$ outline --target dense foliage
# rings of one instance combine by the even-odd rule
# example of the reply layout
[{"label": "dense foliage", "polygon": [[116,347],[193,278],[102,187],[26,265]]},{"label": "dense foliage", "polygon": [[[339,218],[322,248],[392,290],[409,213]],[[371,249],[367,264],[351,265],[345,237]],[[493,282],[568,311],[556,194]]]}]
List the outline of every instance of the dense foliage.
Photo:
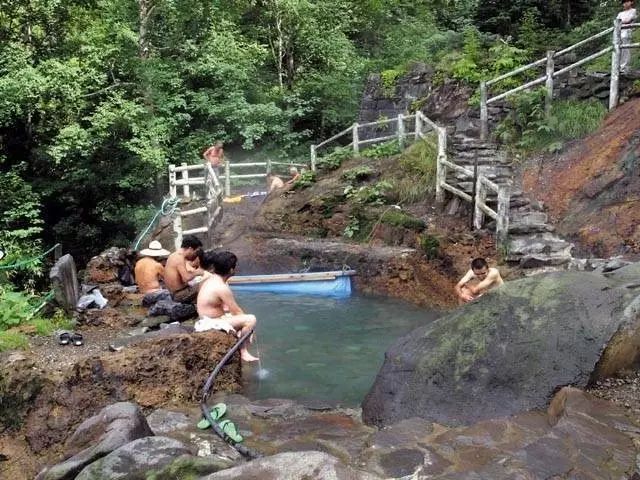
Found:
[{"label": "dense foliage", "polygon": [[[169,162],[194,162],[215,138],[246,149],[269,145],[290,157],[310,139],[331,134],[355,119],[365,77],[372,71],[381,72],[389,89],[413,60],[435,64],[439,75],[471,82],[510,69],[550,46],[549,41],[576,39],[609,23],[618,2],[516,0],[511,2],[480,0],[53,0],[0,0],[0,212],[2,219],[0,242],[17,259],[56,241],[85,258],[108,243],[127,244],[152,213],[152,206],[166,190],[166,167]],[[325,160],[325,167],[336,168],[342,159],[339,152]]]}]

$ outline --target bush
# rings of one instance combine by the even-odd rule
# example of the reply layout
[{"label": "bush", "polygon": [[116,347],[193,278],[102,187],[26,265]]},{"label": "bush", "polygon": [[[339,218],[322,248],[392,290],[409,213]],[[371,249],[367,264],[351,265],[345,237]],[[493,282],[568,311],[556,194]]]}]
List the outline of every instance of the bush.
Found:
[{"label": "bush", "polygon": [[539,90],[519,95],[512,101],[513,109],[509,116],[498,126],[496,133],[501,141],[514,147],[528,152],[545,151],[553,152],[562,148],[564,142],[583,137],[594,131],[598,128],[606,114],[606,107],[597,100],[584,101],[568,100],[554,102],[550,116],[546,119],[544,111],[544,90]]},{"label": "bush", "polygon": [[32,297],[20,292],[13,291],[9,285],[0,285],[0,330],[5,330],[26,323],[31,317],[33,310]]},{"label": "bush", "polygon": [[428,259],[432,260],[439,257],[440,253],[440,242],[438,238],[434,236],[430,235],[423,235],[420,240],[420,246],[425,253]]},{"label": "bush", "polygon": [[382,205],[387,202],[387,193],[394,187],[389,181],[381,181],[372,185],[368,185],[357,188],[350,185],[345,188],[344,193],[347,199],[351,199],[356,203],[361,204]]},{"label": "bush", "polygon": [[29,344],[27,336],[21,333],[12,331],[0,331],[0,352],[12,350],[24,349],[28,348]]},{"label": "bush", "polygon": [[412,230],[419,232],[423,231],[426,227],[426,223],[422,220],[401,211],[393,210],[387,210],[382,217],[381,221],[382,223]]},{"label": "bush", "polygon": [[346,181],[351,183],[359,181],[365,180],[372,176],[375,172],[370,166],[364,165],[345,171],[341,177]]},{"label": "bush", "polygon": [[353,150],[349,147],[336,147],[333,152],[320,158],[317,163],[317,167],[322,170],[334,170],[338,169],[341,165],[344,160],[350,159],[353,155]]},{"label": "bush", "polygon": [[373,146],[366,149],[361,152],[361,156],[365,158],[369,158],[376,159],[388,157],[399,154],[401,150],[399,145],[397,141],[390,141]]},{"label": "bush", "polygon": [[307,188],[314,184],[316,180],[316,173],[312,171],[308,171],[301,173],[297,180],[293,183],[292,188],[295,190],[299,190]]},{"label": "bush", "polygon": [[414,203],[422,201],[432,195],[435,190],[437,163],[437,143],[435,136],[415,143],[402,153],[397,163],[397,169],[393,171],[395,189],[390,196],[390,200],[399,203]]}]

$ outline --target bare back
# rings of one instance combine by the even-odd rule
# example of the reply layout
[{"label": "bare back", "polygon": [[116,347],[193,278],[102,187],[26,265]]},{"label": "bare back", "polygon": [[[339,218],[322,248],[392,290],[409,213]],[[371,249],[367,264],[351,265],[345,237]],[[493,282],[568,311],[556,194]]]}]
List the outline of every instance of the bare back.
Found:
[{"label": "bare back", "polygon": [[217,318],[224,315],[224,304],[228,307],[231,314],[234,315],[242,314],[243,312],[237,304],[229,287],[220,276],[213,274],[201,284],[197,299],[197,310],[200,317],[206,316],[212,318]]},{"label": "bare back", "polygon": [[168,257],[164,272],[164,281],[167,288],[172,292],[179,290],[187,286],[187,280],[183,279],[183,275],[181,275],[181,270],[186,270],[186,260],[184,256],[180,251],[176,251]]}]

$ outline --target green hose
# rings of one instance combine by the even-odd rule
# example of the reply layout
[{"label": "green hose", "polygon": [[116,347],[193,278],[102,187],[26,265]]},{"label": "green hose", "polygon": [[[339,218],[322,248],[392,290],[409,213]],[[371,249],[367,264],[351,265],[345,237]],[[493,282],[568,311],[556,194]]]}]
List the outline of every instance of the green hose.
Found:
[{"label": "green hose", "polygon": [[48,250],[40,255],[32,258],[7,265],[0,265],[0,270],[11,270],[20,268],[31,264],[45,257],[50,253],[54,251],[60,244],[56,244]]},{"label": "green hose", "polygon": [[177,207],[179,201],[177,197],[173,197],[164,199],[160,208],[156,213],[148,225],[138,237],[133,246],[133,250],[137,251],[142,240],[149,231],[156,221],[159,216],[172,215],[175,211]]}]

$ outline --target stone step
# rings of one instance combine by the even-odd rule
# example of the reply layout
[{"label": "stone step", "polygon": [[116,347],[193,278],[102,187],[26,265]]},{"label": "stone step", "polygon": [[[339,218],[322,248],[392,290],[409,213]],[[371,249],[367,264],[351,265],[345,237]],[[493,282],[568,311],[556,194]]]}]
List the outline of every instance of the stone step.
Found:
[{"label": "stone step", "polygon": [[530,235],[517,236],[513,236],[509,239],[507,261],[519,261],[524,258],[529,257],[534,257],[551,256],[559,258],[571,258],[571,252],[574,247],[574,245],[548,232],[543,233],[538,233]]}]

